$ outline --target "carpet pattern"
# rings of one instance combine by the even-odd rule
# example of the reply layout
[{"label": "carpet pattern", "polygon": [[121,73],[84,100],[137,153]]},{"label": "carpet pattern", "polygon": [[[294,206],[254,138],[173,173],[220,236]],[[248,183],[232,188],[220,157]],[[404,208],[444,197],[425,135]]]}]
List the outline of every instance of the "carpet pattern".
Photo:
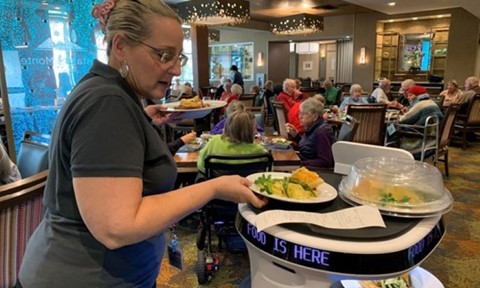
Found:
[{"label": "carpet pattern", "polygon": [[[469,287],[480,287],[480,171],[478,167],[480,160],[480,141],[477,140],[465,150],[455,147],[450,148],[449,166],[450,177],[444,177],[445,186],[450,190],[455,201],[452,210],[444,216],[447,229],[446,235],[437,248],[420,266],[429,271],[439,279],[446,288]],[[240,254],[221,254],[221,267],[211,282],[206,285],[198,285],[195,269],[197,252],[195,244],[195,230],[179,226],[178,231],[181,246],[185,255],[183,271],[171,267],[165,257],[157,282],[158,287],[172,288],[209,287],[227,288],[238,287],[243,279],[249,275],[248,253]],[[444,166],[441,162],[438,167],[444,174]],[[427,288],[437,288],[435,287],[423,287]]]}]

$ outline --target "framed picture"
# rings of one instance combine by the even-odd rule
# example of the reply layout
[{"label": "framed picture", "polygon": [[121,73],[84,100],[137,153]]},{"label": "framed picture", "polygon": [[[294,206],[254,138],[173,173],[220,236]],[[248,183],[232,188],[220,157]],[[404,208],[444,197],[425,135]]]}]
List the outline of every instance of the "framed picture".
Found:
[{"label": "framed picture", "polygon": [[258,85],[258,87],[262,88],[265,84],[265,74],[263,73],[257,73],[256,76],[256,83],[254,84]]},{"label": "framed picture", "polygon": [[309,71],[313,69],[313,61],[304,61],[303,64],[303,70]]}]

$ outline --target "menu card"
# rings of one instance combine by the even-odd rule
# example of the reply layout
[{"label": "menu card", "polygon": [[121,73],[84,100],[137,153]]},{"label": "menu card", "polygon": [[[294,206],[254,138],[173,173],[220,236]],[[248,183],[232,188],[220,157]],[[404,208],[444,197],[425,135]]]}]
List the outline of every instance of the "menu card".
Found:
[{"label": "menu card", "polygon": [[387,228],[377,207],[363,205],[327,213],[322,213],[298,211],[276,210],[271,210],[263,212],[257,215],[255,225],[258,231],[261,231],[272,226],[285,223],[307,223],[333,229],[356,229],[366,227],[380,227]]}]

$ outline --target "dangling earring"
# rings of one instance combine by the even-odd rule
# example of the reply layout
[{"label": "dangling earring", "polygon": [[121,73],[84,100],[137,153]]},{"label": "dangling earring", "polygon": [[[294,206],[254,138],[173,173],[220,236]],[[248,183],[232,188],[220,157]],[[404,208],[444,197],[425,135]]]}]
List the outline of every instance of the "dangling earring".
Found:
[{"label": "dangling earring", "polygon": [[120,74],[122,78],[126,78],[128,76],[129,72],[129,67],[127,62],[125,61],[127,60],[123,60],[121,66],[118,71],[119,71]]}]

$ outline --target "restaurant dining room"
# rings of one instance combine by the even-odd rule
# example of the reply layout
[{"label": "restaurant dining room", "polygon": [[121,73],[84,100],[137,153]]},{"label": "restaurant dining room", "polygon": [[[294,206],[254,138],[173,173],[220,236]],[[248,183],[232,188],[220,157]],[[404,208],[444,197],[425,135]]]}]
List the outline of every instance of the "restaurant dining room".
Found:
[{"label": "restaurant dining room", "polygon": [[468,0],[393,1],[381,0],[89,0],[4,0],[0,2],[1,21],[0,52],[0,151],[0,288],[63,287],[267,288],[271,287],[380,288],[431,288],[480,287],[480,170],[480,2]]}]

